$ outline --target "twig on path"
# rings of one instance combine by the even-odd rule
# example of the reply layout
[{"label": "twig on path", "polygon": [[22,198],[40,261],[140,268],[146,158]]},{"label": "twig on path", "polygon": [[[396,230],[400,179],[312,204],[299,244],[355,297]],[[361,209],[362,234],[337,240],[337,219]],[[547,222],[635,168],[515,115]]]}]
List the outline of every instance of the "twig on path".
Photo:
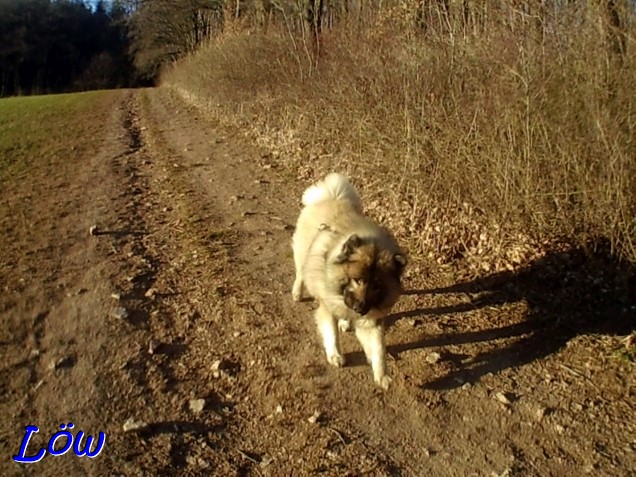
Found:
[{"label": "twig on path", "polygon": [[328,427],[327,429],[336,435],[339,439],[343,445],[346,445],[346,441],[340,432],[334,428]]},{"label": "twig on path", "polygon": [[[240,449],[236,449],[239,454],[244,458],[260,466],[262,462],[252,457],[248,454]],[[258,475],[262,476],[263,475],[257,466],[255,469],[258,474]]]},{"label": "twig on path", "polygon": [[[582,379],[592,385],[596,390],[600,392],[600,390],[596,384],[589,378],[582,373],[564,364],[560,364],[559,366],[564,369],[571,373],[573,375]],[[604,399],[601,395],[600,398]]]}]

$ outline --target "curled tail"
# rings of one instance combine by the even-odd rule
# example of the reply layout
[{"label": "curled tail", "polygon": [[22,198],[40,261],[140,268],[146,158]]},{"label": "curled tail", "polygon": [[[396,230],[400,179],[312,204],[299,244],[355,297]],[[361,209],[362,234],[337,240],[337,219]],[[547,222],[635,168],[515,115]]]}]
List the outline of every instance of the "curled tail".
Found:
[{"label": "curled tail", "polygon": [[351,202],[354,207],[359,210],[362,210],[361,200],[357,192],[347,178],[340,174],[336,173],[331,173],[322,180],[309,187],[304,193],[302,197],[302,202],[304,206],[314,205],[323,202],[333,200],[345,200]]}]

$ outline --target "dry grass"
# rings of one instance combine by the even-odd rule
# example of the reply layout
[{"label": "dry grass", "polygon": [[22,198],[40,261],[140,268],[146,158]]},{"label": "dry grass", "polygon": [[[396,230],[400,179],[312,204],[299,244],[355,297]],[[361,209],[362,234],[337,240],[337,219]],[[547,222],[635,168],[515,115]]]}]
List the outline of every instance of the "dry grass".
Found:
[{"label": "dry grass", "polygon": [[332,168],[349,173],[368,198],[370,212],[395,229],[414,254],[428,256],[444,263],[463,258],[468,267],[484,270],[513,269],[558,244],[587,245],[608,240],[615,255],[636,263],[636,49],[632,48],[636,26],[633,16],[623,15],[627,48],[623,55],[616,53],[606,13],[592,6],[571,6],[541,13],[521,12],[504,2],[498,11],[479,11],[478,22],[466,23],[460,13],[431,9],[426,30],[417,29],[412,2],[404,1],[354,21],[343,22],[321,36],[320,53],[316,56],[309,37],[281,22],[270,24],[267,29],[230,28],[207,47],[165,73],[163,81],[219,118],[239,125],[295,175],[310,181]]}]

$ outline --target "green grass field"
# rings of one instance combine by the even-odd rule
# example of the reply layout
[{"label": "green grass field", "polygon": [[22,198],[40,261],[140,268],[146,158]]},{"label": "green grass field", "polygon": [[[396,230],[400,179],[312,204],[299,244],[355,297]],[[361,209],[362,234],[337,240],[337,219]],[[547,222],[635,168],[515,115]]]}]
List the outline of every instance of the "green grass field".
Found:
[{"label": "green grass field", "polygon": [[53,162],[88,153],[96,147],[97,135],[101,125],[94,115],[100,103],[115,94],[109,90],[85,93],[8,98],[0,100],[0,181],[26,173],[31,165],[39,161]]}]

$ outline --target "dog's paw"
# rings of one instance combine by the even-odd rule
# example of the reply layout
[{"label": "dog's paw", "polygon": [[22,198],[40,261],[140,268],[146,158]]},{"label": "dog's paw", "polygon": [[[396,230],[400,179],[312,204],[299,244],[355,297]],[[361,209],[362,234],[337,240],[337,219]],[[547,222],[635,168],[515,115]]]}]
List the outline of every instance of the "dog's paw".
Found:
[{"label": "dog's paw", "polygon": [[334,366],[337,367],[343,367],[345,363],[345,357],[340,354],[333,354],[333,355],[327,357],[329,363]]},{"label": "dog's paw", "polygon": [[294,302],[299,302],[302,300],[303,296],[303,281],[301,277],[300,277],[297,272],[292,288],[292,298]]},{"label": "dog's paw", "polygon": [[292,290],[292,298],[294,302],[299,302],[301,301],[303,297],[302,288],[302,283],[294,283]]},{"label": "dog's paw", "polygon": [[391,377],[387,375],[385,375],[380,378],[377,378],[374,380],[376,384],[384,390],[387,391],[390,386],[392,382],[393,381]]},{"label": "dog's paw", "polygon": [[344,319],[339,319],[338,324],[338,328],[343,332],[347,332],[352,331],[351,321]]}]

